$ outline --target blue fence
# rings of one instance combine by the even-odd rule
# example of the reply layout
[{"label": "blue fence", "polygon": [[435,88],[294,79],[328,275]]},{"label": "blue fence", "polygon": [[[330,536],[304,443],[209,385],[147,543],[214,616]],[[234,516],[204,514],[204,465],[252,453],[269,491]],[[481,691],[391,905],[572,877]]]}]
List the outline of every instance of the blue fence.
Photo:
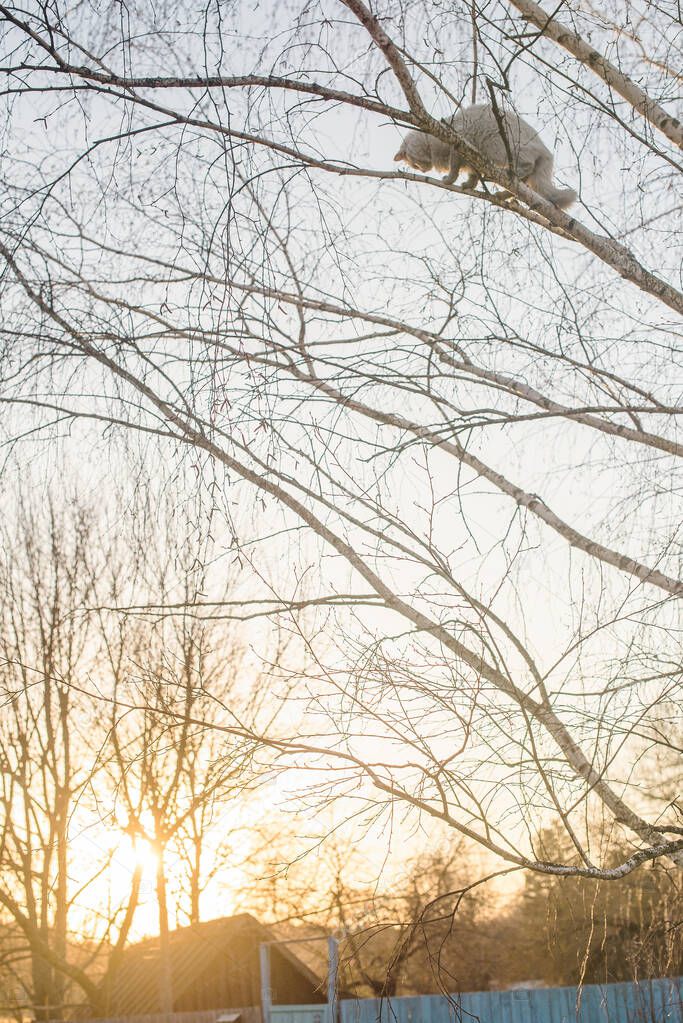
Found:
[{"label": "blue fence", "polygon": [[342,1000],[340,1004],[341,1023],[578,1023],[683,1023],[683,978],[666,978],[636,983],[620,983],[604,985],[585,985],[581,988],[570,987],[470,993],[448,997],[439,995],[394,998],[390,1000],[367,999]]}]

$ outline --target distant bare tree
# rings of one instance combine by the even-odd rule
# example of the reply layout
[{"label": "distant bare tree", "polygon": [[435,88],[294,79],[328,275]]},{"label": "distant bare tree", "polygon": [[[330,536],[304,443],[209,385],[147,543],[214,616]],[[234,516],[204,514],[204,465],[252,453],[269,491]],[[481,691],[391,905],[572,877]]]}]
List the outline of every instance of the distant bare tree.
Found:
[{"label": "distant bare tree", "polygon": [[362,902],[345,879],[343,869],[338,871],[332,893],[335,909],[339,919],[344,988],[355,994],[383,998],[403,994],[422,994],[444,989],[450,992],[487,989],[497,967],[496,943],[491,941],[488,917],[491,901],[485,888],[480,888],[472,898],[464,897],[468,887],[480,877],[481,867],[467,854],[464,841],[460,840],[454,846],[433,849],[410,861],[402,875]]},{"label": "distant bare tree", "polygon": [[[232,803],[239,804],[257,780],[252,767],[257,744],[232,732],[217,730],[216,723],[247,722],[260,701],[257,663],[247,650],[237,628],[221,621],[206,621],[195,608],[210,585],[208,565],[211,560],[211,515],[196,502],[179,511],[161,497],[154,504],[154,531],[149,529],[150,518],[139,510],[130,514],[140,539],[136,578],[132,580],[124,557],[124,575],[112,582],[110,604],[98,608],[102,634],[106,639],[108,677],[111,681],[107,748],[112,754],[107,759],[116,822],[135,845],[143,842],[156,857],[155,883],[160,947],[160,1011],[173,1011],[173,984],[169,946],[173,900],[193,924],[199,922],[201,891],[225,861],[220,845],[231,838],[220,813]],[[119,613],[117,606],[125,587],[143,602]],[[159,610],[145,610],[144,594],[155,594]],[[221,579],[227,600],[236,573]],[[172,614],[163,609],[166,604],[175,606]]]},{"label": "distant bare tree", "polygon": [[476,849],[461,839],[439,846],[425,837],[425,851],[384,868],[378,876],[376,863],[361,855],[353,842],[336,834],[316,853],[314,868],[310,857],[289,868],[286,890],[281,889],[275,913],[269,910],[265,898],[260,908],[279,937],[301,939],[301,947],[321,974],[326,970],[326,945],[314,943],[332,934],[338,941],[340,967],[339,985],[346,997],[392,997],[445,990],[449,992],[487,989],[501,975],[509,957],[500,947],[500,931],[508,920],[493,886],[482,884],[482,865]]},{"label": "distant bare tree", "polygon": [[97,640],[84,609],[93,599],[93,523],[89,512],[77,509],[71,514],[48,509],[47,522],[24,500],[19,523],[6,522],[2,531],[3,556],[0,562],[0,737],[2,838],[0,842],[0,898],[9,946],[2,958],[3,1005],[29,1010],[38,1021],[59,1017],[68,1006],[87,998],[93,1006],[105,1010],[107,985],[127,940],[139,896],[140,868],[131,867],[129,886],[111,906],[108,916],[98,904],[97,884],[111,865],[112,850],[82,839],[100,822],[95,792],[103,797],[104,771],[99,749],[105,738],[96,709],[83,695],[93,666]]},{"label": "distant bare tree", "polygon": [[[132,640],[123,684],[117,683],[111,710],[112,778],[122,825],[134,842],[144,841],[156,855],[156,894],[160,942],[161,984],[161,1011],[173,1012],[169,943],[170,928],[168,858],[182,856],[190,863],[190,922],[198,922],[200,893],[207,869],[203,864],[211,838],[210,820],[220,804],[243,793],[252,749],[243,742],[223,741],[218,756],[211,757],[211,748],[206,741],[218,692],[226,700],[229,674],[235,672],[236,664],[226,666],[227,658],[209,668],[212,650],[206,646],[206,636],[197,636],[197,628],[183,625],[174,650],[167,631],[143,630]],[[138,678],[132,677],[136,663],[140,665]],[[216,683],[218,675],[223,675],[220,688]],[[188,830],[192,845],[187,848]]]},{"label": "distant bare tree", "polygon": [[[683,967],[683,898],[675,871],[668,869],[665,861],[651,863],[616,886],[604,881],[584,878],[563,879],[535,874],[527,876],[524,886],[501,916],[500,931],[504,938],[498,970],[500,977],[515,980],[536,978],[553,985],[639,981],[652,977],[679,976]],[[540,837],[550,856],[552,847],[565,839],[558,831]],[[520,963],[524,964],[527,972],[520,975]],[[596,826],[596,841],[600,831]]]},{"label": "distant bare tree", "polygon": [[[3,1005],[29,1010],[42,1020],[58,1017],[77,1003],[103,1015],[111,1008],[116,979],[139,905],[144,859],[134,853],[143,840],[157,856],[156,883],[160,939],[167,952],[172,900],[187,906],[192,922],[199,920],[201,890],[227,858],[213,852],[232,837],[220,812],[229,802],[242,802],[256,778],[251,768],[255,742],[212,728],[216,718],[248,721],[248,709],[259,705],[253,691],[258,661],[245,650],[235,628],[203,621],[191,611],[208,573],[200,556],[210,542],[201,535],[202,552],[189,532],[200,522],[208,524],[201,507],[194,506],[195,519],[179,513],[159,544],[164,507],[147,486],[147,515],[137,506],[128,509],[127,545],[106,530],[93,509],[71,508],[43,515],[23,500],[18,523],[3,526],[3,558],[0,564],[0,692],[3,708],[0,732],[2,838],[0,842],[0,901],[6,946],[0,953]],[[138,613],[131,601],[135,594],[146,601],[152,578],[155,593],[180,600],[186,614]],[[188,867],[189,893],[168,888],[185,880],[168,872],[168,857]],[[167,953],[164,998],[171,1000]],[[120,841],[126,834],[133,854]]]}]

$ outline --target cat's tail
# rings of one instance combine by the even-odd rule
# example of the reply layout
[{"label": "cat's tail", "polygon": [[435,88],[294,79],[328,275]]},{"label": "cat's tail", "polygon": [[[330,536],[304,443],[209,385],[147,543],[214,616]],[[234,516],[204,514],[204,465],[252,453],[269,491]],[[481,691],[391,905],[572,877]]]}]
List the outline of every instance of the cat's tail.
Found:
[{"label": "cat's tail", "polygon": [[572,205],[577,199],[577,192],[572,188],[561,189],[556,187],[553,182],[553,158],[549,153],[547,157],[541,157],[537,162],[532,173],[527,179],[527,184],[543,197],[561,209],[565,209]]},{"label": "cat's tail", "polygon": [[563,189],[559,189],[554,187],[545,190],[537,189],[542,196],[561,209],[565,209],[572,205],[578,198],[577,193],[574,189],[569,188]]}]

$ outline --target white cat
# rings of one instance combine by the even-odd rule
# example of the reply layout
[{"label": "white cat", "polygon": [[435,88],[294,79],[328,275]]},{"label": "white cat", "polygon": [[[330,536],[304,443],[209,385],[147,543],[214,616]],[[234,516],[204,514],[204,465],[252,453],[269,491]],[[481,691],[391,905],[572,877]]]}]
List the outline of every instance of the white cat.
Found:
[{"label": "white cat", "polygon": [[[558,189],[553,182],[553,156],[543,143],[534,128],[512,111],[500,111],[498,118],[492,106],[487,104],[477,104],[467,108],[460,108],[449,121],[459,136],[486,159],[497,166],[508,168],[513,174],[544,198],[563,209],[571,205],[578,197],[573,189]],[[463,164],[456,150],[435,137],[422,132],[412,131],[406,135],[393,160],[405,162],[412,168],[426,173],[433,168],[445,174],[443,181],[452,185],[462,169],[469,174],[464,187],[473,188],[480,179],[479,173],[473,168]]]}]

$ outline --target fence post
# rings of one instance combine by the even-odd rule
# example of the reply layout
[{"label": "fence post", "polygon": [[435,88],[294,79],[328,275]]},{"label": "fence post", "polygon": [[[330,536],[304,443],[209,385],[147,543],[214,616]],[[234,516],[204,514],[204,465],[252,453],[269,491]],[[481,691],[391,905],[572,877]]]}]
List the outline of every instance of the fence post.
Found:
[{"label": "fence post", "polygon": [[338,1023],[339,1010],[338,995],[338,944],[337,939],[333,937],[328,937],[328,982],[327,987],[328,1015],[329,1013],[328,1023]]},{"label": "fence post", "polygon": [[271,991],[270,968],[270,947],[268,943],[261,943],[259,948],[261,991],[261,1001],[262,1023],[271,1023]]}]

